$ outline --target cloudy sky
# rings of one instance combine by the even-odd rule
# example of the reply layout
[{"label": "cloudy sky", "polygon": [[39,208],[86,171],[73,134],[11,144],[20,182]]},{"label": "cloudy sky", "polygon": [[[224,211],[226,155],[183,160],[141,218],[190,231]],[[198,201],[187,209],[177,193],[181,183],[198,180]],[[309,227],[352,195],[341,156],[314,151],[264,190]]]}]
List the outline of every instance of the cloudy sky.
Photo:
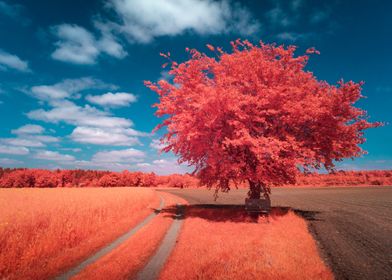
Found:
[{"label": "cloudy sky", "polygon": [[[392,55],[390,51],[392,40],[391,1],[353,1],[267,0],[263,1],[215,0],[96,0],[77,1],[61,0],[52,1],[34,0],[19,1],[0,0],[0,167],[81,168],[154,171],[161,174],[188,171],[187,167],[177,165],[175,157],[170,154],[162,155],[158,153],[160,132],[152,134],[152,130],[159,122],[151,106],[158,98],[143,85],[144,80],[154,81],[169,77],[160,66],[165,62],[158,53],[170,51],[174,59],[181,62],[188,57],[184,50],[187,46],[205,51],[207,43],[229,49],[229,41],[238,38],[298,46],[298,54],[312,46],[321,52],[321,56],[313,56],[308,67],[319,79],[334,83],[340,79],[359,81],[365,81],[363,94],[367,97],[357,105],[367,110],[373,121],[392,122]],[[365,133],[368,140],[362,147],[370,153],[362,158],[341,162],[338,167],[346,169],[383,169],[392,167],[392,128],[388,125]]]}]

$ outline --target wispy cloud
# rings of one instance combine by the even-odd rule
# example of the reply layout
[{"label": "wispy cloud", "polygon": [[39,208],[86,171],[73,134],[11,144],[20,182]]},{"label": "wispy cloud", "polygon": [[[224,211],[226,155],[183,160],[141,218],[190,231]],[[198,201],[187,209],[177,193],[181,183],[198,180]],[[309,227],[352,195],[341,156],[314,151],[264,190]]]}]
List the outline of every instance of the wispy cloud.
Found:
[{"label": "wispy cloud", "polygon": [[28,18],[23,16],[25,9],[23,5],[11,3],[11,1],[2,1],[0,0],[0,16],[4,16],[8,19],[23,25],[27,25],[31,23],[31,22]]},{"label": "wispy cloud", "polygon": [[284,10],[279,6],[277,6],[266,13],[266,17],[271,25],[276,26],[282,27],[286,27],[291,25],[295,23],[296,19],[295,17],[290,17],[290,15]]},{"label": "wispy cloud", "polygon": [[49,143],[58,143],[60,138],[48,135],[43,135],[44,131],[45,131],[43,127],[38,125],[27,124],[17,129],[11,130],[11,133],[18,136],[14,138],[0,138],[0,143],[5,144],[11,146],[17,146],[21,148],[29,147],[30,148],[44,147]]},{"label": "wispy cloud", "polygon": [[19,5],[10,4],[4,1],[0,1],[0,13],[1,13],[10,17],[13,17],[18,15],[21,9],[21,6]]},{"label": "wispy cloud", "polygon": [[315,36],[315,34],[311,33],[305,33],[287,32],[281,32],[283,33],[279,33],[275,36],[280,40],[285,41],[295,42],[301,40],[306,40],[311,38]]},{"label": "wispy cloud", "polygon": [[11,133],[19,135],[20,134],[38,134],[43,133],[45,129],[42,126],[38,125],[31,124],[27,124],[13,130],[11,130]]},{"label": "wispy cloud", "polygon": [[330,16],[329,11],[323,10],[317,10],[312,14],[310,16],[310,22],[314,24],[322,22],[325,20],[327,20],[329,16]]},{"label": "wispy cloud", "polygon": [[106,31],[107,28],[101,27],[102,35],[100,39],[98,39],[90,32],[81,26],[70,24],[62,24],[57,26],[53,27],[53,32],[58,39],[55,43],[56,49],[51,55],[53,59],[76,64],[95,64],[99,55],[104,54],[118,58],[123,58],[128,54],[109,31]]},{"label": "wispy cloud", "polygon": [[136,149],[130,148],[129,149],[121,150],[101,151],[96,153],[92,158],[92,162],[115,163],[124,163],[135,162],[139,161],[144,158],[146,156],[144,152]]},{"label": "wispy cloud", "polygon": [[65,123],[77,126],[82,126],[105,127],[109,128],[122,127],[129,127],[133,124],[131,120],[124,118],[112,116],[109,112],[100,110],[94,107],[87,105],[83,106],[79,106],[72,102],[68,101],[62,101],[57,103],[55,107],[49,110],[40,109],[36,110],[30,111],[27,115],[30,119],[43,121],[51,123],[56,123],[65,122]]},{"label": "wispy cloud", "polygon": [[3,143],[9,145],[27,147],[42,147],[45,145],[40,141],[32,139],[18,138],[0,138],[0,143]]},{"label": "wispy cloud", "polygon": [[182,173],[191,172],[192,170],[191,168],[186,165],[182,164],[179,164],[175,158],[171,157],[167,158],[160,158],[153,160],[150,162],[143,162],[139,163],[136,165],[139,170],[146,172],[153,172],[162,175],[164,175],[176,173]]},{"label": "wispy cloud", "polygon": [[47,160],[52,161],[64,162],[65,161],[74,161],[75,159],[75,157],[71,155],[66,154],[62,154],[56,151],[42,150],[44,151],[38,151],[34,156],[35,159]]},{"label": "wispy cloud", "polygon": [[117,86],[110,84],[104,83],[103,81],[89,77],[82,77],[84,78],[72,79],[65,79],[58,83],[51,85],[40,85],[31,87],[31,95],[36,98],[45,101],[56,101],[68,98],[80,98],[79,93],[86,90],[99,89],[116,89]]},{"label": "wispy cloud", "polygon": [[0,144],[0,154],[20,155],[26,155],[30,152],[28,148],[24,147],[13,146],[5,145]]},{"label": "wispy cloud", "polygon": [[327,33],[330,34],[332,26],[334,26],[334,22],[330,18],[333,3],[329,5],[325,4],[315,7],[311,6],[309,0],[294,0],[289,2],[281,0],[273,0],[273,8],[264,13],[265,21],[265,26],[268,31],[274,34],[274,38],[280,41],[294,42],[303,41],[309,41],[310,39],[314,39],[320,36],[319,28],[324,28],[323,34]]},{"label": "wispy cloud", "polygon": [[136,102],[137,99],[135,95],[130,93],[120,92],[115,93],[110,92],[100,95],[87,95],[85,99],[91,103],[99,105],[105,107],[121,107],[128,106],[132,103]]},{"label": "wispy cloud", "polygon": [[19,165],[23,163],[23,162],[18,160],[7,158],[0,158],[0,165],[4,166]]},{"label": "wispy cloud", "polygon": [[166,146],[165,144],[161,143],[160,139],[153,139],[150,144],[149,146],[154,149],[159,151]]},{"label": "wispy cloud", "polygon": [[13,54],[11,54],[0,49],[0,70],[7,70],[12,69],[17,70],[23,72],[31,72],[28,62],[19,58],[19,57]]},{"label": "wispy cloud", "polygon": [[85,127],[81,126],[75,128],[70,136],[73,141],[80,143],[85,143],[99,145],[125,146],[132,146],[140,143],[136,136],[140,136],[144,134],[130,128],[107,128],[89,127]]}]

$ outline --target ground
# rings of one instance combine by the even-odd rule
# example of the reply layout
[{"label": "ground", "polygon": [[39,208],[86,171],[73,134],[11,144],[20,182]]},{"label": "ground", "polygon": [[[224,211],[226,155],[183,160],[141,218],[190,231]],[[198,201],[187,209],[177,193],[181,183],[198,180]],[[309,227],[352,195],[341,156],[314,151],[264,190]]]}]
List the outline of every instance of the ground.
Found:
[{"label": "ground", "polygon": [[[307,188],[275,188],[272,192],[272,207],[290,207],[307,219],[310,230],[318,243],[321,255],[332,269],[337,279],[391,279],[392,267],[392,187],[365,187]],[[243,205],[247,190],[232,190],[228,193],[221,194],[217,201],[213,200],[212,191],[202,189],[173,189],[168,192],[184,198],[191,204],[196,205],[216,204],[231,205]]]},{"label": "ground", "polygon": [[[260,217],[258,223],[243,210],[247,189],[234,190],[223,194],[215,201],[213,190],[199,189],[110,188],[30,189],[3,189],[0,203],[0,278],[19,279],[51,278],[79,264],[87,258],[97,259],[78,275],[82,279],[128,279],[137,275],[141,270],[164,244],[174,218],[184,221],[175,248],[159,261],[161,269],[153,269],[164,279],[173,279],[173,274],[179,279],[231,279],[239,279],[237,273],[246,270],[249,274],[271,276],[267,279],[294,279],[304,279],[304,275],[311,279],[331,279],[332,275],[319,256],[328,264],[337,279],[392,279],[392,187],[358,187],[292,188],[273,188],[272,193],[272,211],[269,217]],[[140,225],[142,220],[151,215],[155,217],[145,225]],[[128,238],[119,237],[128,230],[134,233]],[[180,207],[185,215],[177,216]],[[178,270],[179,266],[185,274],[181,276]],[[111,249],[102,256],[101,250]],[[162,208],[157,209],[160,199]],[[312,233],[316,243],[307,230]]]}]

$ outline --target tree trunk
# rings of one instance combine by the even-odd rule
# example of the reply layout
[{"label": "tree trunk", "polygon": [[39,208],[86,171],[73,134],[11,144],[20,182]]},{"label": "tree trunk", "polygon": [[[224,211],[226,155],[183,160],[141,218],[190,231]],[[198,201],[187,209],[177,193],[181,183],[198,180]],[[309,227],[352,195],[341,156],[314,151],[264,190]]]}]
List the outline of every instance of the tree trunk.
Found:
[{"label": "tree trunk", "polygon": [[248,197],[251,199],[260,199],[261,195],[261,184],[257,182],[251,181],[249,179],[249,186]]},{"label": "tree trunk", "polygon": [[249,186],[248,197],[252,199],[260,199],[261,197],[261,193],[263,193],[263,195],[266,199],[270,199],[270,188],[266,186],[266,185],[259,181],[255,182],[255,181],[248,180],[249,184]]}]

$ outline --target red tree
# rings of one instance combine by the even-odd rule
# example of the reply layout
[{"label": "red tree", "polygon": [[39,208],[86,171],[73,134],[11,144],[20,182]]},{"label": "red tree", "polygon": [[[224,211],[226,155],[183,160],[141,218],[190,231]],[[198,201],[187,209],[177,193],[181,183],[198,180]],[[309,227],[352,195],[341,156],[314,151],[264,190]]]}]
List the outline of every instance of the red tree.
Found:
[{"label": "red tree", "polygon": [[121,180],[119,175],[113,172],[114,173],[109,173],[101,177],[99,181],[98,180],[98,185],[102,187],[112,187],[121,186]]},{"label": "red tree", "polygon": [[[167,132],[161,141],[167,144],[163,151],[172,151],[178,156],[180,162],[187,162],[195,167],[195,173],[200,176],[202,184],[225,191],[229,190],[230,182],[237,184],[244,181],[248,182],[250,190],[248,194],[250,198],[259,198],[262,191],[268,198],[271,185],[294,183],[299,169],[308,169],[324,167],[330,171],[334,166],[334,162],[344,158],[358,156],[364,153],[358,145],[364,142],[363,130],[380,124],[366,121],[366,112],[352,105],[361,97],[361,83],[339,81],[337,85],[331,85],[324,81],[318,81],[314,75],[304,69],[308,60],[308,55],[294,56],[295,46],[284,47],[261,43],[258,47],[246,41],[238,41],[232,42],[233,53],[227,53],[208,44],[209,49],[215,53],[214,58],[194,50],[187,49],[191,55],[189,60],[179,64],[170,59],[170,54],[164,55],[171,63],[170,74],[174,77],[172,83],[161,79],[158,83],[145,82],[147,86],[159,94],[159,103],[155,104],[158,117],[167,117],[157,128],[167,127]],[[319,53],[313,49],[309,49],[307,53]]]}]

